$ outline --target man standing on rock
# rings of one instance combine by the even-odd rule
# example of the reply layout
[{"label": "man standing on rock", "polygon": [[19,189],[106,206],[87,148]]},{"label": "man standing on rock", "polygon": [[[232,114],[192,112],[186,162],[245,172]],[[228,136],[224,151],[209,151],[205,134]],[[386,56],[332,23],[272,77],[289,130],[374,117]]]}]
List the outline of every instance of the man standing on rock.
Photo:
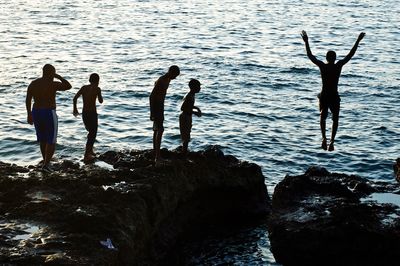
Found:
[{"label": "man standing on rock", "polygon": [[[336,57],[336,53],[333,51],[328,51],[326,55],[327,63],[325,63],[317,59],[312,53],[309,45],[307,33],[302,31],[301,35],[305,43],[308,58],[319,67],[322,80],[322,91],[318,96],[319,100],[320,118],[320,125],[322,136],[322,141],[321,148],[325,150],[334,151],[334,141],[338,127],[340,104],[340,98],[338,92],[338,83],[342,68],[354,55],[358,47],[359,43],[366,34],[362,31],[350,52],[344,59],[340,60],[335,63]],[[329,148],[327,147],[326,130],[326,119],[328,115],[328,109],[331,111],[333,123]]]},{"label": "man standing on rock", "polygon": [[167,90],[169,86],[171,80],[175,79],[180,73],[179,66],[174,65],[169,68],[168,72],[159,78],[155,83],[155,85],[150,95],[150,120],[153,121],[153,148],[155,156],[155,164],[160,158],[160,150],[162,137],[164,129],[163,125],[164,117],[164,103],[166,95]]},{"label": "man standing on rock", "polygon": [[[38,141],[40,144],[40,148],[43,159],[42,171],[51,172],[49,165],[55,151],[55,148],[58,126],[56,110],[56,101],[55,99],[57,91],[63,91],[71,89],[71,84],[66,80],[56,73],[55,67],[47,63],[43,68],[43,73],[42,77],[32,81],[28,87],[26,98],[27,121],[30,125],[34,124]],[[32,97],[34,101],[32,110],[31,107]],[[62,82],[52,80],[55,78]]]}]

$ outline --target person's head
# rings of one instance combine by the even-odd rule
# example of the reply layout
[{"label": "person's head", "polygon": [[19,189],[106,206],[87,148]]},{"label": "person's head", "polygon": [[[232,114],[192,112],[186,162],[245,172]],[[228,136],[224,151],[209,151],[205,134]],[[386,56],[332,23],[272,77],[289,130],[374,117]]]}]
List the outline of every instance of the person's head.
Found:
[{"label": "person's head", "polygon": [[328,63],[334,63],[336,59],[336,53],[333,51],[328,51],[326,55],[326,59]]},{"label": "person's head", "polygon": [[180,74],[180,70],[178,66],[174,65],[170,66],[170,67],[168,71],[168,75],[170,79],[174,79]]},{"label": "person's head", "polygon": [[94,74],[91,74],[89,78],[89,82],[92,84],[96,84],[96,86],[99,82],[99,78],[100,79],[98,74],[96,73],[92,73]]},{"label": "person's head", "polygon": [[196,79],[191,79],[189,82],[189,86],[190,90],[194,92],[194,93],[198,93],[200,91],[201,87],[201,86],[200,82]]},{"label": "person's head", "polygon": [[49,79],[53,79],[56,72],[55,67],[50,64],[46,64],[45,66],[44,64],[43,71],[43,77]]}]

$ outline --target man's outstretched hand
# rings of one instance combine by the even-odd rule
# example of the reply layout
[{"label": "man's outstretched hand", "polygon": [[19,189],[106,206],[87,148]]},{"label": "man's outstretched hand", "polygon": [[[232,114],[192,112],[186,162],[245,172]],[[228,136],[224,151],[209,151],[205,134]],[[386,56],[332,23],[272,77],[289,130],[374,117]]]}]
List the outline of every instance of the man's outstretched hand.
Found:
[{"label": "man's outstretched hand", "polygon": [[365,34],[366,33],[362,32],[359,34],[358,41],[360,41],[364,38]]},{"label": "man's outstretched hand", "polygon": [[304,42],[308,42],[308,36],[306,32],[306,31],[303,30],[301,33],[301,36]]}]

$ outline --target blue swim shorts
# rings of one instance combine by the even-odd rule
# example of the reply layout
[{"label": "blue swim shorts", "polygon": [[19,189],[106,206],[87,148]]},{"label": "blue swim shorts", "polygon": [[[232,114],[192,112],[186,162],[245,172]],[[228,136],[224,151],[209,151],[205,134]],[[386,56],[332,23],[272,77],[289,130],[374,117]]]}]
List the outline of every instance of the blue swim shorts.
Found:
[{"label": "blue swim shorts", "polygon": [[33,120],[36,132],[38,142],[45,142],[49,144],[55,144],[56,142],[58,127],[58,118],[55,109],[45,109],[33,108],[32,112]]}]

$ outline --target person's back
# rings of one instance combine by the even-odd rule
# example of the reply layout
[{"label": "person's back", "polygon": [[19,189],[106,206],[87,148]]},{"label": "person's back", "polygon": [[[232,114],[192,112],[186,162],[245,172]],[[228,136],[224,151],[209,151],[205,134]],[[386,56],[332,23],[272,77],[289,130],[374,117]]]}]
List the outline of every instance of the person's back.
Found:
[{"label": "person's back", "polygon": [[338,95],[338,84],[342,68],[343,65],[339,62],[331,64],[332,63],[325,64],[325,63],[319,67],[320,69],[321,76],[322,80],[322,86],[321,95],[325,94],[328,96],[334,96]]},{"label": "person's back", "polygon": [[57,89],[57,83],[51,80],[43,78],[39,78],[35,80],[30,84],[30,91],[33,97],[34,102],[33,104],[33,108],[37,108],[42,109],[46,108],[51,109],[55,109],[56,107],[56,100],[55,100]]},{"label": "person's back", "polygon": [[[32,81],[28,87],[26,98],[27,122],[35,125],[36,133],[43,159],[43,171],[50,171],[49,164],[54,154],[58,128],[58,122],[56,111],[56,92],[59,91],[69,90],[72,86],[69,82],[56,73],[55,67],[47,63],[43,68],[43,73],[42,77]],[[61,81],[61,82],[54,81],[55,78]],[[32,107],[32,98],[34,102]]]},{"label": "person's back", "polygon": [[92,85],[90,84],[91,85],[86,85],[82,87],[82,93],[83,105],[82,112],[97,112],[96,103],[96,101],[98,97],[98,95],[101,95],[100,88],[97,86]]},{"label": "person's back", "polygon": [[73,114],[78,117],[79,113],[77,107],[77,102],[78,98],[82,95],[83,102],[82,115],[82,119],[84,123],[85,127],[88,132],[86,145],[84,157],[84,162],[90,162],[94,160],[95,154],[93,150],[93,146],[97,135],[98,125],[98,117],[96,105],[97,98],[100,103],[103,103],[103,99],[99,85],[98,87],[100,77],[97,73],[91,74],[89,79],[90,83],[89,85],[85,85],[78,91],[74,97],[73,102]]}]

